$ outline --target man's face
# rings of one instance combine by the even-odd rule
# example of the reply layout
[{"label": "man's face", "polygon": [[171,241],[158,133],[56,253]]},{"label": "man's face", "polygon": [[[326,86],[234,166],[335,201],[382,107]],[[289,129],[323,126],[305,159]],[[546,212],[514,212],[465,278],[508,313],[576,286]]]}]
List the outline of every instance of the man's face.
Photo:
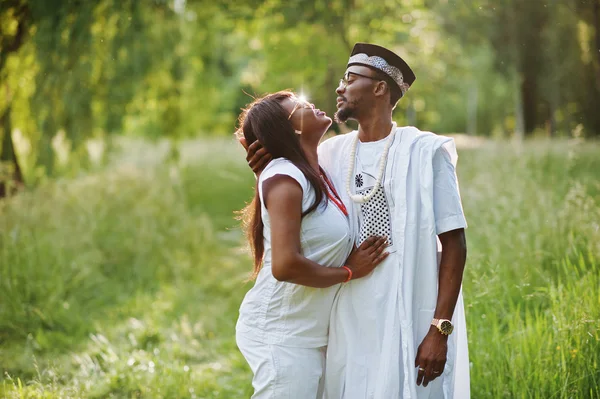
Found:
[{"label": "man's face", "polygon": [[361,114],[364,109],[373,105],[373,90],[375,86],[380,80],[375,77],[375,73],[367,67],[355,65],[348,67],[336,90],[337,96],[337,111],[335,115],[336,122],[341,123],[351,119],[356,120]]}]

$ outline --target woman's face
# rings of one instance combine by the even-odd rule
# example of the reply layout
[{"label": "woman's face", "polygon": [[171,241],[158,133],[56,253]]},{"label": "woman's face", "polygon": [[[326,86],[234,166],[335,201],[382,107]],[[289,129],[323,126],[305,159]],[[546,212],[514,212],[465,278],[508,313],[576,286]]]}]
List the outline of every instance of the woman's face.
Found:
[{"label": "woman's face", "polygon": [[288,118],[295,130],[300,132],[301,138],[305,138],[310,139],[315,138],[317,142],[325,133],[332,123],[332,119],[325,114],[325,112],[315,108],[313,104],[294,96],[286,99],[282,102],[282,106],[288,113]]}]

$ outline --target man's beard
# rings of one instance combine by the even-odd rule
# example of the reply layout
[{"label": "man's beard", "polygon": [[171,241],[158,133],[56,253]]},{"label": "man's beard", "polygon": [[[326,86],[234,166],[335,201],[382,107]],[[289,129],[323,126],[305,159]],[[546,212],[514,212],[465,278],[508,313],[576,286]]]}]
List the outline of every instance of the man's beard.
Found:
[{"label": "man's beard", "polygon": [[334,118],[335,122],[338,123],[343,123],[347,121],[349,119],[355,116],[355,109],[349,105],[345,107],[340,109],[335,113]]}]

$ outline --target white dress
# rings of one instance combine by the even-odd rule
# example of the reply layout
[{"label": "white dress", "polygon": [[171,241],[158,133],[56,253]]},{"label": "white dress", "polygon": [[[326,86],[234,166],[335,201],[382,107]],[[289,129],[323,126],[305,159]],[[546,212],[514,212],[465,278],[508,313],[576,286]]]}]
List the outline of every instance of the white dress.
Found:
[{"label": "white dress", "polygon": [[[340,290],[332,312],[326,367],[326,386],[325,395],[326,399],[469,398],[468,356],[463,304],[460,295],[454,314],[455,331],[448,340],[448,359],[443,374],[426,387],[416,386],[416,369],[414,365],[416,350],[429,329],[436,303],[439,254],[439,242],[437,235],[447,231],[466,227],[455,172],[456,153],[451,139],[409,127],[397,128],[387,161],[382,193],[376,194],[371,201],[379,199],[377,204],[370,207],[352,203],[346,193],[346,182],[352,141],[356,137],[357,131],[325,141],[319,148],[319,161],[331,177],[350,213],[352,234],[357,242],[373,232],[391,231],[392,246],[390,256],[368,277],[345,284]],[[369,188],[369,160],[365,163],[357,159],[350,190],[354,193]],[[362,147],[377,147],[378,143],[360,144],[357,152],[360,157]]]},{"label": "white dress", "polygon": [[[236,334],[238,346],[248,362],[254,374],[253,383],[255,391],[253,398],[294,398],[303,399],[320,397],[325,350],[327,344],[331,308],[340,285],[324,288],[315,288],[278,281],[273,277],[271,267],[271,233],[269,216],[263,200],[262,185],[264,181],[276,175],[287,175],[297,181],[303,191],[302,210],[306,211],[314,202],[314,191],[301,171],[288,160],[281,158],[271,161],[261,174],[258,183],[263,223],[264,247],[263,266],[257,277],[254,287],[247,293],[241,305],[239,318],[236,327]],[[352,240],[347,217],[331,202],[326,206],[322,205],[302,219],[300,236],[302,252],[305,257],[323,266],[330,267],[342,267],[352,249]]]}]

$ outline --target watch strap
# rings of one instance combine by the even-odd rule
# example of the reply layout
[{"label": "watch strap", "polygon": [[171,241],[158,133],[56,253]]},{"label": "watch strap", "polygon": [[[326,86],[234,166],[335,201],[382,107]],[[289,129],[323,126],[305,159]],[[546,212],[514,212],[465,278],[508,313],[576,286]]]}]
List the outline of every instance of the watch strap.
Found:
[{"label": "watch strap", "polygon": [[[445,319],[441,319],[433,318],[431,324],[437,328],[439,332],[445,335],[449,335],[452,331],[454,326],[452,324],[451,320]],[[450,332],[444,332],[442,329],[442,324],[443,322],[447,322],[450,323],[451,328]]]}]

